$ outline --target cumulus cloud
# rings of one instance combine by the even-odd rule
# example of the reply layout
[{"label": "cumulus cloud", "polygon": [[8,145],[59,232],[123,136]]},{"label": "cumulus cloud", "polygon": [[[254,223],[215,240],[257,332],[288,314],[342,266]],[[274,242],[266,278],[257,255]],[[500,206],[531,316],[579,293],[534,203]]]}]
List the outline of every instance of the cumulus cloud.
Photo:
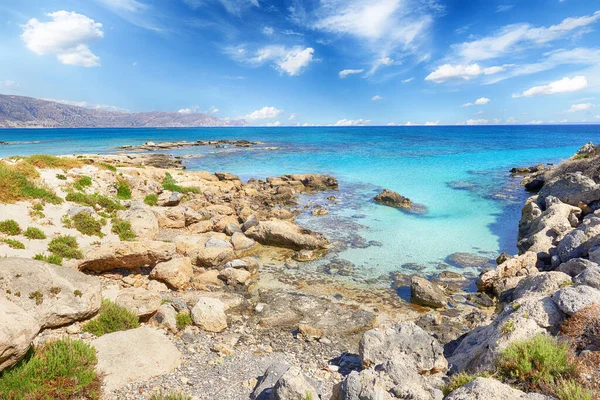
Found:
[{"label": "cumulus cloud", "polygon": [[275,118],[280,115],[284,111],[271,106],[266,106],[249,114],[244,117],[246,119],[252,121],[257,120],[270,119]]},{"label": "cumulus cloud", "polygon": [[383,97],[379,95],[376,95],[371,98],[372,101],[376,101],[383,100]]},{"label": "cumulus cloud", "polygon": [[46,22],[42,22],[35,18],[30,19],[23,27],[22,37],[28,49],[39,55],[55,54],[60,61],[65,64],[89,67],[95,67],[100,65],[100,58],[90,50],[89,45],[93,42],[103,37],[102,24],[98,23],[84,15],[73,12],[62,11],[45,14],[53,20]]},{"label": "cumulus cloud", "polygon": [[463,107],[468,107],[478,105],[484,105],[488,104],[491,100],[490,99],[485,97],[480,97],[482,98],[478,98],[475,102],[471,102],[464,104],[463,103]]},{"label": "cumulus cloud", "polygon": [[258,50],[251,54],[246,48],[240,46],[227,48],[226,51],[231,57],[238,61],[253,65],[261,65],[267,63],[271,63],[273,67],[282,73],[285,73],[291,76],[295,76],[300,75],[307,66],[313,61],[314,49],[310,47],[304,48],[301,46],[295,46],[290,48],[278,45],[269,45],[258,49]]},{"label": "cumulus cloud", "polygon": [[529,125],[538,125],[543,124],[543,121],[541,120],[533,120],[526,123]]},{"label": "cumulus cloud", "polygon": [[524,97],[530,97],[538,95],[547,95],[561,93],[574,92],[586,88],[588,84],[586,77],[582,76],[576,76],[572,78],[565,77],[560,80],[552,82],[546,85],[532,87],[521,94],[513,94],[513,98]]},{"label": "cumulus cloud", "polygon": [[346,119],[342,119],[337,121],[334,125],[335,126],[365,126],[370,124],[371,120],[364,119],[350,120]]},{"label": "cumulus cloud", "polygon": [[440,66],[434,71],[429,74],[425,79],[427,81],[431,81],[436,83],[440,83],[452,80],[469,80],[482,75],[492,75],[503,71],[510,65],[494,66],[485,68],[481,67],[477,64],[464,65],[462,64],[455,65],[445,64]]},{"label": "cumulus cloud", "polygon": [[513,124],[517,122],[517,119],[516,118],[511,116],[512,117],[507,118],[505,122],[507,124]]},{"label": "cumulus cloud", "polygon": [[573,112],[588,111],[594,108],[595,106],[594,104],[590,103],[581,103],[579,104],[574,104],[565,112]]},{"label": "cumulus cloud", "polygon": [[304,49],[296,48],[291,50],[286,53],[284,57],[276,61],[276,63],[280,70],[286,73],[291,76],[299,75],[304,68],[309,65],[310,62],[313,61],[313,57],[314,49],[309,47]]},{"label": "cumulus cloud", "polygon": [[364,72],[364,69],[345,69],[341,71],[338,74],[340,78],[343,79],[350,75],[357,74]]}]

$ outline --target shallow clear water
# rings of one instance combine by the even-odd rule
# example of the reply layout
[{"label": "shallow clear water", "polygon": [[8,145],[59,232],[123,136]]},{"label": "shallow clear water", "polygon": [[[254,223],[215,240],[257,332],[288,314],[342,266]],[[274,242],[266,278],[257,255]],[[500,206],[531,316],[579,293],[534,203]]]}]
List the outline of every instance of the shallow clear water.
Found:
[{"label": "shallow clear water", "polygon": [[[119,145],[178,140],[217,139],[244,139],[266,143],[253,149],[198,147],[167,151],[177,155],[197,154],[198,158],[185,159],[188,168],[237,173],[242,178],[275,176],[290,173],[331,173],[341,182],[337,206],[324,199],[330,194],[305,199],[332,209],[326,217],[300,216],[299,221],[332,237],[348,239],[352,243],[339,256],[361,266],[379,271],[397,270],[404,263],[418,263],[433,269],[450,254],[456,252],[475,252],[492,255],[504,251],[515,253],[516,232],[521,203],[525,195],[509,177],[508,170],[514,166],[527,166],[543,162],[557,162],[572,155],[580,146],[589,141],[600,142],[600,126],[501,126],[495,127],[407,127],[315,128],[220,128],[180,129],[96,129],[0,130],[0,141],[15,141],[24,143],[0,147],[0,156],[33,154],[114,153]],[[427,215],[409,215],[395,209],[375,204],[369,200],[382,188],[392,189],[428,207]],[[278,147],[269,151],[262,147]]]}]

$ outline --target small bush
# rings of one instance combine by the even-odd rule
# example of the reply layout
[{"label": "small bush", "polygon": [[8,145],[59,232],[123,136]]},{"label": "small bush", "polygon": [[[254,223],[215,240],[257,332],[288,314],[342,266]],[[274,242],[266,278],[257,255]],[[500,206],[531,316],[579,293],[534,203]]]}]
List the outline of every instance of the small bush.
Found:
[{"label": "small bush", "polygon": [[21,229],[19,225],[16,221],[15,221],[11,219],[8,220],[0,221],[0,232],[5,234],[12,235],[18,235],[21,233]]},{"label": "small bush", "polygon": [[502,334],[507,335],[515,331],[515,325],[514,321],[508,321],[502,326],[501,331]]},{"label": "small bush", "polygon": [[43,261],[52,264],[58,265],[62,265],[62,260],[63,260],[61,256],[54,254],[46,255],[37,253],[33,258],[33,259]]},{"label": "small bush", "polygon": [[78,190],[82,191],[87,187],[91,186],[92,184],[92,178],[84,175],[80,177],[73,183],[73,187]]},{"label": "small bush", "polygon": [[83,259],[83,254],[79,249],[78,244],[75,237],[71,236],[60,236],[52,239],[48,246],[48,250],[52,253],[61,257],[69,259]]},{"label": "small bush", "polygon": [[594,304],[583,308],[563,323],[561,327],[561,335],[566,336],[576,349],[580,351],[589,347],[596,348],[600,348],[600,305]]},{"label": "small bush", "polygon": [[176,314],[176,325],[179,330],[183,329],[187,326],[192,324],[192,320],[190,314],[186,312],[180,312]]},{"label": "small bush", "polygon": [[120,204],[118,200],[114,199],[98,194],[93,194],[89,195],[79,192],[72,192],[67,194],[66,200],[69,201],[88,206],[94,207],[97,205],[105,209],[109,213],[125,209],[125,207]]},{"label": "small bush", "polygon": [[117,198],[121,200],[130,200],[132,196],[132,193],[130,188],[127,182],[123,180],[119,180],[117,184]]},{"label": "small bush", "polygon": [[25,245],[21,242],[17,240],[11,239],[2,239],[1,242],[5,243],[10,247],[14,249],[25,249]]},{"label": "small bush", "polygon": [[199,189],[195,187],[187,187],[179,186],[175,180],[170,173],[166,173],[162,183],[163,188],[170,191],[175,192],[184,193],[200,193]]},{"label": "small bush", "polygon": [[0,398],[7,399],[73,399],[77,398],[98,399],[100,395],[100,388],[101,382],[95,370],[97,359],[95,349],[89,345],[77,340],[66,339],[50,341],[28,353],[26,357],[13,367],[4,371],[0,377]]},{"label": "small bush", "polygon": [[571,379],[567,380],[563,379],[558,379],[554,384],[550,385],[549,390],[556,397],[561,400],[592,400],[594,399],[592,391],[584,387],[577,382]]},{"label": "small bush", "polygon": [[104,168],[113,172],[116,172],[117,170],[118,169],[114,166],[110,164],[106,163],[100,163],[99,165]]},{"label": "small bush", "polygon": [[163,393],[162,390],[158,392],[153,394],[152,394],[149,400],[191,400],[191,397],[180,393],[178,392]]},{"label": "small bush", "polygon": [[462,372],[452,375],[450,380],[447,384],[442,387],[442,391],[445,397],[446,396],[453,391],[469,383],[475,379],[479,377],[489,377],[490,375],[489,373],[469,374]]},{"label": "small bush", "polygon": [[36,211],[43,211],[44,209],[44,205],[41,203],[37,203],[33,205],[33,209]]},{"label": "small bush", "polygon": [[136,234],[132,231],[130,222],[126,221],[116,218],[112,219],[112,225],[111,232],[119,236],[120,240],[125,241],[131,241],[136,239]]},{"label": "small bush", "polygon": [[43,293],[42,293],[38,290],[39,291],[31,292],[29,295],[29,299],[35,300],[36,305],[39,305],[43,303]]},{"label": "small bush", "polygon": [[60,180],[67,180],[67,177],[63,174],[56,174],[56,178]]},{"label": "small bush", "polygon": [[101,308],[98,317],[90,321],[84,325],[83,330],[98,336],[118,331],[133,329],[141,326],[136,315],[136,314],[124,307],[118,305],[108,300],[103,300]]},{"label": "small bush", "polygon": [[102,221],[97,220],[91,215],[85,212],[80,212],[72,217],[72,221],[73,227],[81,233],[88,236],[93,236],[104,237],[104,235],[101,230],[104,224],[103,225]]},{"label": "small bush", "polygon": [[24,232],[24,236],[29,239],[33,239],[40,240],[46,239],[47,237],[44,232],[40,229],[35,227],[28,227]]},{"label": "small bush", "polygon": [[20,200],[36,198],[45,200],[54,204],[59,204],[62,200],[54,194],[47,190],[37,187],[33,180],[38,178],[39,174],[35,168],[29,164],[21,162],[10,165],[4,162],[0,161],[0,203],[13,203]]},{"label": "small bush", "polygon": [[145,203],[150,206],[157,206],[158,196],[157,194],[148,194],[144,199],[144,203]]}]

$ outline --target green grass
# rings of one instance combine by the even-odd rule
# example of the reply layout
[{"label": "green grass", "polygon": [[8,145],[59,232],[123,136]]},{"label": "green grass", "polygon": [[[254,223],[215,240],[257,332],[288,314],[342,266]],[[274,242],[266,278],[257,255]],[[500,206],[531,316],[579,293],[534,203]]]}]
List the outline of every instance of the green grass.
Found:
[{"label": "green grass", "polygon": [[78,190],[83,191],[86,187],[90,187],[92,184],[92,178],[88,176],[83,175],[76,179],[74,183],[73,182],[73,187]]},{"label": "green grass", "polygon": [[63,258],[72,259],[82,259],[83,255],[79,248],[78,244],[75,237],[71,236],[60,236],[52,239],[48,246],[48,251],[54,254]]},{"label": "green grass", "polygon": [[594,400],[593,392],[572,379],[564,380],[566,379],[560,379],[550,386],[550,390],[554,396],[561,400]]},{"label": "green grass", "polygon": [[144,199],[144,203],[150,206],[156,206],[157,204],[158,199],[158,195],[156,194],[148,194]]},{"label": "green grass", "polygon": [[117,218],[112,218],[112,225],[111,232],[119,236],[120,240],[125,241],[132,241],[136,239],[136,234],[132,231],[130,222],[122,220]]},{"label": "green grass", "polygon": [[22,162],[18,162],[10,165],[0,161],[0,203],[13,203],[20,200],[33,199],[42,199],[54,204],[59,204],[62,200],[50,191],[37,186],[35,182],[39,177],[38,171],[30,164]]},{"label": "green grass", "polygon": [[15,221],[11,219],[8,220],[0,221],[0,232],[9,235],[19,235],[22,231],[19,225],[16,221]]},{"label": "green grass", "polygon": [[469,383],[475,379],[479,377],[488,377],[491,375],[487,372],[476,374],[470,374],[462,372],[453,375],[448,383],[442,387],[442,391],[445,397],[446,396],[453,391]]},{"label": "green grass", "polygon": [[14,249],[25,249],[25,245],[21,242],[17,240],[11,239],[1,239],[0,241],[7,244],[10,247]]},{"label": "green grass", "polygon": [[51,155],[43,154],[38,154],[20,158],[21,161],[34,166],[34,167],[42,169],[53,168],[68,169],[77,168],[83,166],[83,162],[79,160],[73,158],[67,157],[59,157]]},{"label": "green grass", "polygon": [[90,321],[84,325],[83,330],[98,336],[118,331],[122,331],[136,328],[140,326],[138,319],[136,314],[124,307],[118,305],[108,300],[103,300],[101,308],[98,317]]},{"label": "green grass", "polygon": [[40,229],[35,227],[28,227],[23,233],[25,237],[31,240],[31,239],[42,240],[47,238],[46,234]]},{"label": "green grass", "polygon": [[63,174],[56,174],[56,178],[60,180],[67,180],[67,177]]},{"label": "green grass", "polygon": [[192,320],[190,314],[186,312],[180,312],[176,314],[176,325],[179,330],[183,329],[187,326],[192,324]]},{"label": "green grass", "polygon": [[81,233],[88,236],[93,236],[104,237],[105,235],[101,230],[104,225],[105,220],[97,220],[91,215],[85,212],[80,212],[72,217],[72,223],[73,227]]},{"label": "green grass", "polygon": [[191,397],[180,393],[179,392],[175,392],[163,393],[161,389],[159,392],[152,394],[149,400],[191,400]]},{"label": "green grass", "polygon": [[502,326],[501,331],[502,334],[507,335],[515,331],[515,325],[514,321],[508,321]]},{"label": "green grass", "polygon": [[113,172],[116,172],[117,170],[118,169],[114,166],[110,164],[106,163],[100,163],[99,165],[104,168]]},{"label": "green grass", "polygon": [[132,196],[132,193],[130,188],[128,184],[125,180],[119,180],[117,183],[117,198],[121,200],[130,200]]},{"label": "green grass", "polygon": [[54,254],[46,255],[38,253],[33,258],[33,259],[43,261],[52,264],[58,265],[62,265],[63,258],[61,256]]},{"label": "green grass", "polygon": [[173,192],[186,193],[200,193],[199,189],[195,187],[187,187],[179,186],[175,180],[170,173],[166,173],[162,183],[163,189],[168,190]]},{"label": "green grass", "polygon": [[125,209],[125,207],[121,205],[119,201],[99,194],[90,194],[90,195],[79,192],[72,192],[67,194],[66,199],[68,201],[74,202],[83,205],[94,207],[97,205],[105,209],[107,213],[112,213],[116,211]]},{"label": "green grass", "polygon": [[67,338],[54,341],[50,341],[28,353],[26,357],[14,366],[4,371],[0,377],[0,398],[13,400],[54,399],[73,399],[78,398],[99,399],[101,391],[101,380],[95,370],[97,360],[95,348],[81,341]]}]

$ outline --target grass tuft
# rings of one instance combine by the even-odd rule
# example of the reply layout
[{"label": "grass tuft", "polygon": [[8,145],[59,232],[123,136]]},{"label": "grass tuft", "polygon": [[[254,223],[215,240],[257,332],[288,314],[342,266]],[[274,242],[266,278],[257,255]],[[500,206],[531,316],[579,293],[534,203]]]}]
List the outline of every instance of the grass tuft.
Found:
[{"label": "grass tuft", "polygon": [[22,231],[19,225],[16,221],[15,221],[11,219],[8,220],[0,221],[0,232],[9,235],[19,235]]},{"label": "grass tuft", "polygon": [[118,169],[114,166],[110,164],[106,163],[99,163],[99,165],[107,170],[114,172],[118,171],[116,170]]},{"label": "grass tuft", "polygon": [[22,162],[32,165],[37,168],[44,169],[52,168],[59,169],[67,169],[78,168],[83,166],[83,162],[79,160],[73,158],[67,157],[59,157],[51,155],[45,154],[38,154],[21,158]]},{"label": "grass tuft", "polygon": [[476,374],[470,374],[463,372],[453,375],[448,383],[442,387],[442,391],[445,397],[446,396],[453,391],[469,383],[475,379],[481,377],[488,377],[491,375],[487,372]]},{"label": "grass tuft", "polygon": [[11,239],[1,239],[0,241],[7,244],[10,248],[17,249],[25,249],[25,245],[21,242],[17,240]]},{"label": "grass tuft", "polygon": [[148,194],[144,199],[144,203],[150,206],[156,206],[158,201],[158,195],[156,194]]},{"label": "grass tuft", "polygon": [[52,264],[58,265],[62,265],[62,260],[63,260],[61,256],[54,254],[46,255],[38,253],[33,258],[33,259],[43,261]]},{"label": "grass tuft", "polygon": [[190,314],[186,312],[180,312],[176,314],[176,325],[179,330],[183,329],[187,326],[192,324],[192,320]]},{"label": "grass tuft", "polygon": [[179,186],[175,180],[170,173],[166,173],[162,183],[163,189],[168,190],[174,192],[185,193],[183,194],[192,193],[200,193],[199,189],[195,187],[187,187]]},{"label": "grass tuft", "polygon": [[83,234],[89,236],[93,236],[104,237],[105,235],[101,230],[104,224],[105,224],[105,220],[98,220],[88,213],[84,212],[80,212],[75,215],[71,219],[73,227],[78,231]]},{"label": "grass tuft", "polygon": [[23,233],[25,237],[31,240],[34,239],[38,240],[42,240],[47,238],[46,234],[40,229],[35,227],[28,227]]},{"label": "grass tuft", "polygon": [[132,193],[128,183],[124,180],[119,180],[117,183],[117,198],[121,200],[130,200],[132,197]]},{"label": "grass tuft", "polygon": [[69,259],[82,259],[83,255],[79,248],[78,244],[75,237],[71,236],[60,236],[52,239],[48,246],[48,250],[52,253],[61,257]]},{"label": "grass tuft", "polygon": [[109,213],[125,209],[125,207],[121,205],[119,201],[96,193],[88,195],[80,192],[72,192],[67,194],[66,199],[68,201],[74,202],[83,205],[94,207],[98,206],[103,208]]},{"label": "grass tuft", "polygon": [[92,178],[88,176],[83,175],[76,179],[77,180],[73,183],[73,187],[78,190],[83,191],[86,187],[90,187],[92,184]]},{"label": "grass tuft", "polygon": [[98,317],[90,321],[84,325],[83,330],[98,336],[118,331],[122,331],[137,328],[141,325],[140,324],[137,315],[133,312],[124,307],[120,306],[109,300],[103,300],[101,308]]},{"label": "grass tuft", "polygon": [[112,225],[111,232],[119,236],[120,240],[125,241],[132,241],[136,239],[136,234],[132,231],[131,227],[131,223],[118,218],[112,218]]}]

